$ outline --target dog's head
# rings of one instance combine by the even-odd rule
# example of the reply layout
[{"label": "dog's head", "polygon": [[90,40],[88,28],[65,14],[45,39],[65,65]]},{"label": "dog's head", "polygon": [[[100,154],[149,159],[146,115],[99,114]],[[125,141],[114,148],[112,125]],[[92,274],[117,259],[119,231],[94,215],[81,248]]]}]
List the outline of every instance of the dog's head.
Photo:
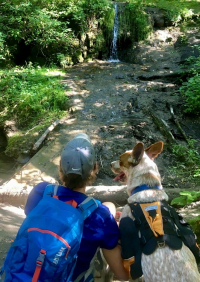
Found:
[{"label": "dog's head", "polygon": [[157,166],[153,160],[162,152],[163,148],[163,142],[159,141],[145,149],[143,143],[140,142],[136,144],[132,151],[128,151],[124,153],[120,156],[119,160],[111,163],[111,168],[113,172],[117,175],[114,180],[118,180],[122,183],[127,183],[128,194],[130,195],[132,190],[136,187],[140,185],[145,184],[152,186],[161,185],[160,175]]}]

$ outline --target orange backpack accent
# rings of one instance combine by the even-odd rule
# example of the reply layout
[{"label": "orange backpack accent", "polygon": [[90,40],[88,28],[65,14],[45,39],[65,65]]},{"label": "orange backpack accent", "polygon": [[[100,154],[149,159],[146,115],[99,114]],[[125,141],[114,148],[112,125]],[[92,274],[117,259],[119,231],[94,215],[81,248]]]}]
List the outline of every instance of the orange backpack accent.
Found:
[{"label": "orange backpack accent", "polygon": [[[163,225],[163,221],[162,218],[160,202],[158,200],[157,202],[141,204],[140,205],[144,215],[149,225],[155,236],[156,237],[164,235]],[[149,211],[152,211],[150,210],[155,210],[156,212],[156,214],[154,218],[150,215]]]}]

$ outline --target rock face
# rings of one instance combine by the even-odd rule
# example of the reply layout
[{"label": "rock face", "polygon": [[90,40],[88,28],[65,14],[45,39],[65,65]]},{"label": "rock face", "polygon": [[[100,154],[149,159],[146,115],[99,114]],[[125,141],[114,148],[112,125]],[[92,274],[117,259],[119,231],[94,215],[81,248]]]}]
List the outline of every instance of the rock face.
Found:
[{"label": "rock face", "polygon": [[154,28],[161,28],[166,27],[172,25],[172,21],[171,24],[168,19],[167,21],[166,13],[165,11],[158,8],[153,8],[147,7],[145,10],[146,13],[150,16],[149,18],[151,23]]}]

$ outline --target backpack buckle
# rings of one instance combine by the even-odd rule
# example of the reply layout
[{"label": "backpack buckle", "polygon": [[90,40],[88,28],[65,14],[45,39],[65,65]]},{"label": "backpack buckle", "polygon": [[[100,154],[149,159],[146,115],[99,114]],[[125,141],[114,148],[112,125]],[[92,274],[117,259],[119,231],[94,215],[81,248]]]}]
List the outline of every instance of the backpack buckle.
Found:
[{"label": "backpack buckle", "polygon": [[157,242],[159,248],[164,248],[165,246],[165,241],[161,242]]},{"label": "backpack buckle", "polygon": [[42,250],[41,250],[37,259],[36,264],[38,266],[42,266],[43,265],[46,253],[46,251]]}]

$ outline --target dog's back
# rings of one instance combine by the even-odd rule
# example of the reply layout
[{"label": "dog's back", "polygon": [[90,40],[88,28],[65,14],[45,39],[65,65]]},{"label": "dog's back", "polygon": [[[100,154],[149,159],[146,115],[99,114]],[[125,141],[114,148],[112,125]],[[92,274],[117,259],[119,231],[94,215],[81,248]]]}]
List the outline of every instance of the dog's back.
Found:
[{"label": "dog's back", "polygon": [[[113,172],[123,174],[120,172],[124,173],[123,179],[126,178],[127,190],[129,195],[128,202],[131,206],[131,203],[151,203],[163,201],[168,201],[168,197],[162,188],[161,179],[158,169],[153,160],[162,152],[163,146],[163,142],[158,142],[144,150],[143,144],[139,143],[132,149],[134,150],[125,153],[120,156],[120,160],[111,164]],[[195,258],[193,254],[187,246],[183,243],[181,248],[177,250],[171,248],[166,245],[162,245],[155,248],[155,251],[148,255],[142,253],[141,260],[141,264],[145,282],[200,282],[200,274],[199,274]],[[122,213],[121,219],[128,217],[135,220],[129,205],[126,205]],[[145,189],[145,184],[147,188]],[[139,236],[141,236],[140,232]]]},{"label": "dog's back", "polygon": [[[179,250],[174,250],[170,248],[166,245],[165,247],[157,247],[153,253],[149,255],[142,254],[141,260],[141,264],[145,282],[168,282],[172,281],[181,282],[200,282],[200,275],[198,271],[196,261],[194,256],[190,249],[183,244],[182,248]],[[129,197],[128,201],[130,204],[141,197],[143,202],[148,200],[148,195],[151,200],[161,200],[162,196],[166,199],[165,194],[160,193],[160,191],[154,196],[154,191],[145,191],[137,193],[137,197],[131,196]],[[134,220],[134,219],[129,206],[127,205],[124,210],[122,214],[122,218],[128,215],[130,217]]]}]

